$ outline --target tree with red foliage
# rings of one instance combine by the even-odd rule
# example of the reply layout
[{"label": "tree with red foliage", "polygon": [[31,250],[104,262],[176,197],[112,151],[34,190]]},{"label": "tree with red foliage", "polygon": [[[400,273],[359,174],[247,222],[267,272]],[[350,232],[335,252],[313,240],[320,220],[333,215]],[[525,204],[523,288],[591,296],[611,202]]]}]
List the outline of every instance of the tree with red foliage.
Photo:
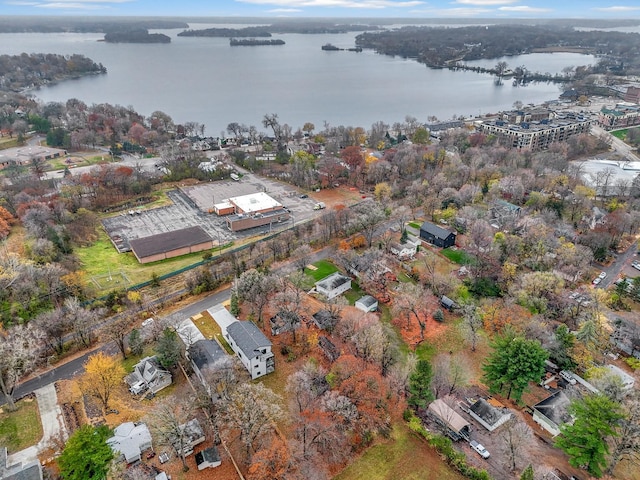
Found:
[{"label": "tree with red foliage", "polygon": [[275,436],[271,442],[254,454],[253,461],[248,470],[247,478],[250,480],[293,480],[303,478],[296,473],[297,469],[295,463],[292,458],[288,447],[285,441],[279,436]]},{"label": "tree with red foliage", "polygon": [[350,177],[354,185],[357,180],[358,176],[364,167],[365,163],[365,160],[360,147],[355,145],[353,146],[349,146],[343,149],[341,153],[341,157],[348,166],[350,171]]}]

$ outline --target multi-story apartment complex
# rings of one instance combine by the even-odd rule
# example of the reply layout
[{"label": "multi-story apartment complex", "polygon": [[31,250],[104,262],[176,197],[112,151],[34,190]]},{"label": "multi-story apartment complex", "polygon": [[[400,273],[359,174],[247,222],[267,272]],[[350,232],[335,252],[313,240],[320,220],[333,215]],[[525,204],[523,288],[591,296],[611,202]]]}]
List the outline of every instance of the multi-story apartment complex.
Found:
[{"label": "multi-story apartment complex", "polygon": [[589,132],[592,123],[590,119],[574,112],[555,112],[543,109],[536,109],[528,112],[524,111],[505,112],[496,119],[485,121],[477,125],[477,129],[482,133],[498,136],[500,142],[508,146],[519,149],[536,150],[542,150],[548,148],[553,142],[563,142],[575,135]]},{"label": "multi-story apartment complex", "polygon": [[598,123],[604,128],[608,130],[622,128],[626,128],[631,126],[640,125],[640,105],[628,103],[619,103],[613,108],[607,108],[603,107],[598,118]]}]

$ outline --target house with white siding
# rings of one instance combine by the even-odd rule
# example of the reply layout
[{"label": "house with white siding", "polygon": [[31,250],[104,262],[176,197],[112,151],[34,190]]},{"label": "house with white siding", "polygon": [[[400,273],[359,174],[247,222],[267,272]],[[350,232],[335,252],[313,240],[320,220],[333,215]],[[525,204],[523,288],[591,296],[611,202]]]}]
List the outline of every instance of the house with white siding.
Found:
[{"label": "house with white siding", "polygon": [[275,358],[271,348],[272,344],[258,327],[253,322],[247,321],[237,321],[228,325],[224,335],[225,339],[254,379],[272,372],[275,370]]}]

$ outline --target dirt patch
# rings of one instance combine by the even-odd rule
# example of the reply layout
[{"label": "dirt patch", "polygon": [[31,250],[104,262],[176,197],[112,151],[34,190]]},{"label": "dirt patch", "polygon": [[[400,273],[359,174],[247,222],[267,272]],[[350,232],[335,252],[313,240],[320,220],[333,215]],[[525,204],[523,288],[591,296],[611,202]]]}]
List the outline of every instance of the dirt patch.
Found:
[{"label": "dirt patch", "polygon": [[329,209],[338,205],[348,205],[358,201],[362,200],[362,195],[356,190],[352,191],[347,186],[339,186],[341,187],[323,189],[318,192],[314,192],[310,195],[316,200],[324,202]]}]

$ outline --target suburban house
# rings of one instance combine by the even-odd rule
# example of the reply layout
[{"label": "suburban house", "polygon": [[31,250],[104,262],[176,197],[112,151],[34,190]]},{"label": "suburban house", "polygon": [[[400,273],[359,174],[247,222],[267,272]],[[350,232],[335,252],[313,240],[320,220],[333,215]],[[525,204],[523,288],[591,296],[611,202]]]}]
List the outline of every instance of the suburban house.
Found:
[{"label": "suburban house", "polygon": [[[182,451],[186,457],[192,454],[196,446],[204,442],[206,438],[204,432],[197,419],[194,418],[185,424],[178,426],[184,433],[184,438]],[[176,445],[177,442],[174,442],[174,447],[177,452],[180,448],[180,445]]]},{"label": "suburban house", "polygon": [[247,321],[237,321],[230,324],[227,328],[227,332],[224,336],[227,341],[251,375],[252,379],[258,378],[275,370],[275,358],[271,349],[272,344],[257,326],[253,322]]},{"label": "suburban house", "polygon": [[394,242],[390,244],[390,252],[400,258],[413,258],[418,251],[418,247],[421,243],[419,239],[410,235],[404,243],[398,242]]},{"label": "suburban house", "polygon": [[270,318],[271,333],[275,336],[299,328],[301,324],[300,316],[296,313],[291,311],[279,311],[277,314]]},{"label": "suburban house", "polygon": [[193,343],[186,352],[186,356],[190,361],[193,368],[194,372],[204,387],[209,389],[209,385],[206,376],[207,372],[214,369],[216,363],[225,358],[227,354],[215,340],[201,339]]},{"label": "suburban house", "polygon": [[20,463],[9,466],[8,463],[8,455],[6,447],[0,447],[0,479],[5,480],[43,480],[43,475],[41,466],[39,461],[35,460],[24,464]]},{"label": "suburban house", "polygon": [[198,470],[203,470],[206,468],[213,468],[217,467],[221,465],[221,461],[219,453],[216,447],[212,446],[213,447],[208,448],[196,453],[195,458]]},{"label": "suburban house", "polygon": [[330,341],[328,337],[322,335],[318,337],[318,345],[321,349],[325,356],[332,362],[336,361],[340,357],[340,352],[338,348]]},{"label": "suburban house", "polygon": [[378,306],[378,302],[373,296],[369,295],[365,295],[359,299],[355,302],[355,307],[365,312],[372,312],[377,310]]},{"label": "suburban house", "polygon": [[425,221],[420,228],[420,238],[431,244],[441,248],[447,248],[455,245],[456,239],[456,235],[455,233],[441,227],[430,222]]},{"label": "suburban house", "polygon": [[469,439],[471,426],[464,418],[448,405],[447,405],[443,399],[436,399],[428,405],[428,414],[437,421],[446,431],[447,435],[455,441],[463,439]]},{"label": "suburban house", "polygon": [[351,289],[351,278],[340,273],[340,272],[336,272],[315,283],[315,288],[317,292],[323,295],[328,299],[334,298]]},{"label": "suburban house", "polygon": [[337,317],[328,310],[322,309],[312,315],[313,321],[318,328],[322,330],[332,331],[335,326],[337,322]]},{"label": "suburban house", "polygon": [[120,454],[120,460],[124,459],[128,464],[141,460],[142,452],[152,448],[152,440],[150,432],[147,426],[143,423],[125,422],[114,429],[114,435],[105,442],[110,445],[115,454]]},{"label": "suburban house", "polygon": [[489,431],[493,431],[511,418],[511,414],[505,406],[493,399],[486,400],[481,398],[469,407],[468,414]]},{"label": "suburban house", "polygon": [[609,374],[616,377],[620,380],[623,390],[629,390],[633,388],[635,383],[634,377],[615,365],[609,364],[605,368],[607,369]]},{"label": "suburban house", "polygon": [[555,437],[560,433],[560,425],[567,423],[571,423],[573,419],[568,412],[570,401],[564,391],[560,390],[533,406],[533,420]]},{"label": "suburban house", "polygon": [[125,381],[129,387],[129,390],[132,394],[137,395],[149,391],[155,394],[172,383],[172,378],[171,374],[160,366],[155,356],[142,359],[139,363],[134,366],[133,372],[125,377]]}]

